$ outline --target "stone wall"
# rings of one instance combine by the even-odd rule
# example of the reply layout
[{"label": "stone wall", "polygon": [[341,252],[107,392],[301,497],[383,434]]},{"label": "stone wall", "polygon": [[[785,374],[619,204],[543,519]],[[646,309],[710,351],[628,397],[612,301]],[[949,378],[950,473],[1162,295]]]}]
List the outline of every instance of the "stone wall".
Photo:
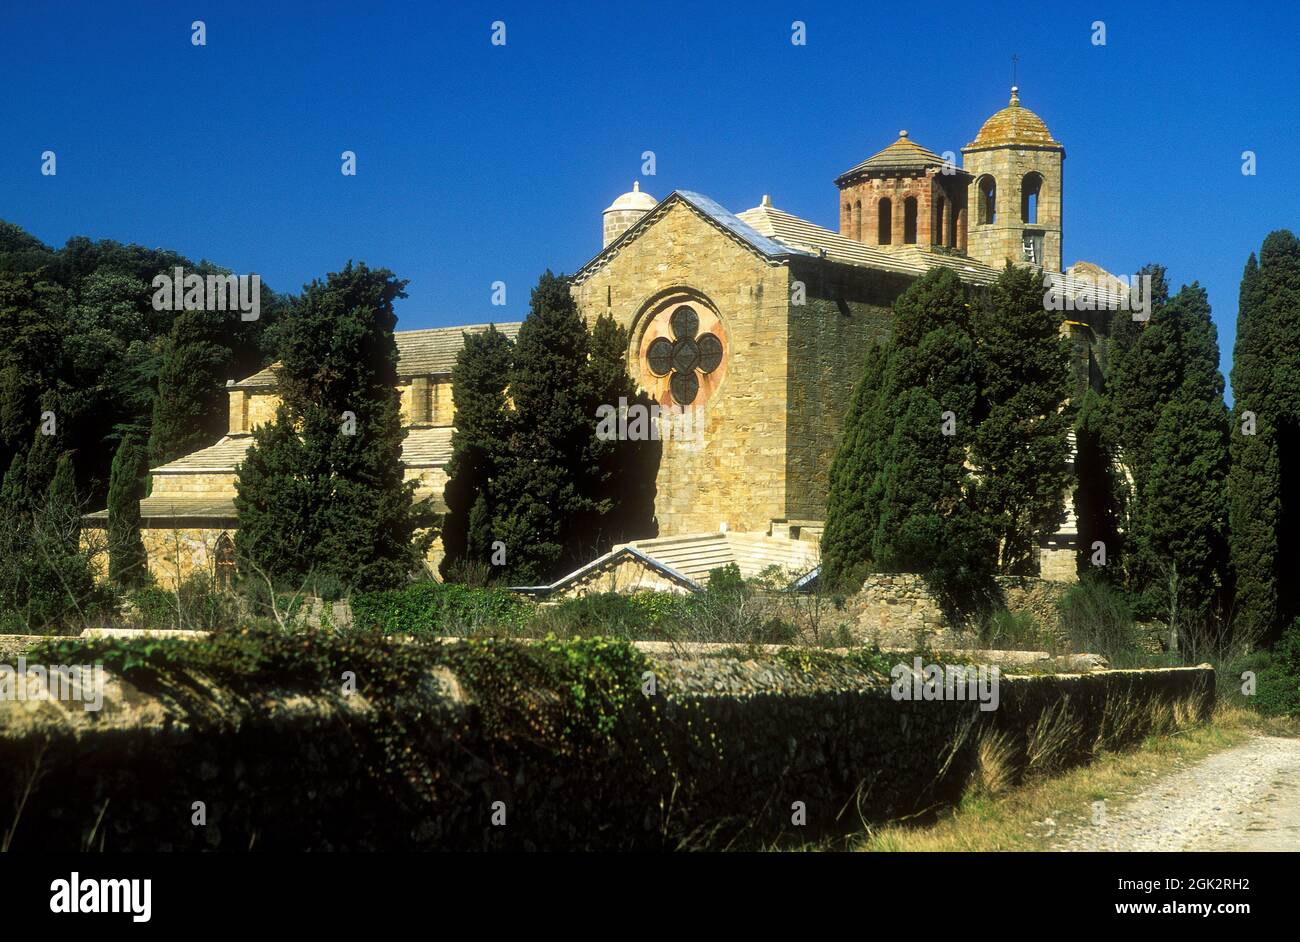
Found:
[{"label": "stone wall", "polygon": [[160,587],[173,590],[196,572],[211,575],[215,572],[215,551],[217,542],[223,534],[234,540],[234,527],[181,527],[171,528],[142,528],[140,534],[148,559],[149,574]]},{"label": "stone wall", "polygon": [[[970,635],[955,632],[944,615],[937,600],[920,575],[905,573],[877,573],[869,575],[860,592],[846,600],[845,607],[853,625],[852,632],[857,641],[888,648],[922,645],[941,648],[958,648],[970,646]],[[1048,635],[1062,639],[1057,605],[1068,584],[1033,577],[999,576],[996,580],[1005,606],[1013,613],[1029,612]]]},{"label": "stone wall", "polygon": [[787,357],[789,274],[785,267],[771,265],[682,203],[669,206],[664,216],[621,247],[617,254],[572,288],[575,300],[589,324],[607,312],[630,332],[633,376],[646,388],[653,386],[637,358],[651,318],[667,297],[676,295],[716,312],[726,333],[723,378],[708,400],[703,392],[695,404],[704,407],[704,445],[677,439],[664,443],[656,484],[656,512],[660,536],[717,531],[724,522],[733,530],[766,531],[770,519],[786,517],[786,440],[790,411],[787,399]]},{"label": "stone wall", "polygon": [[[433,777],[419,786],[378,777],[375,729],[382,705],[357,695],[261,687],[257,698],[234,694],[199,678],[142,687],[109,675],[102,711],[86,712],[79,703],[0,701],[0,793],[8,802],[36,780],[14,833],[12,850],[77,851],[94,826],[105,851],[421,849],[663,849],[719,845],[760,846],[783,837],[799,840],[956,801],[976,766],[980,732],[997,729],[1020,751],[1041,717],[1066,710],[1078,726],[1065,736],[1066,765],[1089,760],[1111,703],[1158,703],[1191,719],[1205,719],[1214,701],[1214,672],[1207,668],[1001,678],[998,709],[986,713],[969,701],[894,700],[886,682],[828,654],[800,666],[797,658],[756,656],[745,658],[653,658],[656,692],[630,701],[620,721],[647,735],[651,750],[600,747],[557,753],[544,743],[489,738],[481,713],[457,677],[440,667],[404,696],[405,735]],[[540,691],[535,709],[556,710],[566,691]],[[206,807],[206,826],[190,824],[196,800]],[[504,827],[491,824],[494,810],[507,813]],[[808,823],[791,825],[800,802]]]},{"label": "stone wall", "polygon": [[892,303],[912,280],[904,276],[819,261],[815,263],[791,263],[792,278],[806,286],[806,303],[790,305],[788,399],[792,420],[787,424],[786,461],[787,484],[785,512],[777,517],[824,519],[830,466],[840,442],[843,424],[853,392],[861,379],[866,354],[873,343],[887,341],[892,331]]}]

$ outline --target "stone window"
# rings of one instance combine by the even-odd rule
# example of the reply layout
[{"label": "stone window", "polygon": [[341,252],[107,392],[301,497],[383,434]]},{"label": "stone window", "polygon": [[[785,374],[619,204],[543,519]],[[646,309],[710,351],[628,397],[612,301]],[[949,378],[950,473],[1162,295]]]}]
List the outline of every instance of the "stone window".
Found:
[{"label": "stone window", "polygon": [[918,206],[916,197],[907,197],[904,201],[904,229],[903,240],[905,244],[917,244],[917,220]]},{"label": "stone window", "polygon": [[878,204],[878,245],[889,245],[892,241],[892,204],[890,198],[881,198]]},{"label": "stone window", "polygon": [[977,224],[982,225],[993,224],[996,220],[996,184],[993,177],[986,174],[978,180],[978,205]]},{"label": "stone window", "polygon": [[862,241],[862,225],[861,214],[862,210],[861,201],[857,200],[854,205],[852,233],[852,237],[858,241]]},{"label": "stone window", "polygon": [[214,550],[216,586],[222,590],[229,590],[233,588],[236,566],[234,545],[228,534],[224,533],[217,539]]},{"label": "stone window", "polygon": [[1043,182],[1043,178],[1039,173],[1032,171],[1025,175],[1022,181],[1022,196],[1021,201],[1022,221],[1027,224],[1038,224],[1038,206]]},{"label": "stone window", "polygon": [[938,245],[945,245],[945,218],[947,206],[946,200],[942,195],[936,198],[934,213],[934,219],[932,227],[932,243]]},{"label": "stone window", "polygon": [[682,304],[674,309],[670,317],[669,326],[673,339],[660,337],[651,342],[647,352],[647,363],[651,372],[658,377],[670,376],[670,392],[674,401],[681,406],[692,405],[700,390],[699,374],[712,374],[723,360],[723,344],[714,333],[699,333],[699,316],[690,304]]}]

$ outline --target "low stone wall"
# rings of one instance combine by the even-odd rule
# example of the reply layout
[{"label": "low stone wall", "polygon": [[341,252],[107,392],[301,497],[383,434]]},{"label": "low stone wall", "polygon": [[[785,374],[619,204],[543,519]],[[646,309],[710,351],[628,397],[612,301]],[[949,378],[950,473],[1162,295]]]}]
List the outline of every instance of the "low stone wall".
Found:
[{"label": "low stone wall", "polygon": [[[846,609],[854,625],[853,633],[856,640],[887,648],[925,645],[937,649],[970,647],[969,634],[957,631],[952,628],[922,576],[909,573],[875,573],[868,576],[861,590],[846,601]],[[1049,636],[1063,641],[1057,604],[1068,584],[1034,577],[998,576],[996,581],[1005,605],[1012,612],[1029,612]]]},{"label": "low stone wall", "polygon": [[[79,703],[0,701],[0,817],[8,822],[30,788],[13,832],[13,850],[106,850],[571,849],[628,849],[758,845],[781,838],[803,839],[956,801],[976,766],[980,731],[996,728],[1024,755],[1036,729],[1065,716],[1063,761],[1086,761],[1119,708],[1144,703],[1204,719],[1214,702],[1214,673],[1205,668],[1000,678],[998,709],[986,712],[967,700],[895,700],[888,683],[850,659],[810,651],[745,658],[652,656],[649,695],[633,697],[616,747],[555,751],[543,742],[494,739],[485,733],[484,709],[446,669],[433,670],[398,703],[371,703],[361,690],[349,696],[304,690],[267,691],[256,703],[190,675],[147,690],[110,675],[101,712],[86,712]],[[383,710],[404,718],[403,739],[431,772],[427,780],[385,779],[376,723]],[[536,690],[531,709],[550,712],[567,692]],[[193,823],[201,801],[206,824]]]}]

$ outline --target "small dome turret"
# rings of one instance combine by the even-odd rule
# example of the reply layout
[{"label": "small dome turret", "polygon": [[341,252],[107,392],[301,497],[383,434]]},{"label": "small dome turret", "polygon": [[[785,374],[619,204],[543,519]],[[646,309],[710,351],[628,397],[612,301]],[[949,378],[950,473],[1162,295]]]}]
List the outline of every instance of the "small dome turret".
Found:
[{"label": "small dome turret", "polygon": [[643,216],[657,205],[657,200],[649,194],[641,192],[639,188],[639,181],[635,181],[632,190],[623,194],[613,201],[603,212],[603,246],[607,246],[617,239]]}]

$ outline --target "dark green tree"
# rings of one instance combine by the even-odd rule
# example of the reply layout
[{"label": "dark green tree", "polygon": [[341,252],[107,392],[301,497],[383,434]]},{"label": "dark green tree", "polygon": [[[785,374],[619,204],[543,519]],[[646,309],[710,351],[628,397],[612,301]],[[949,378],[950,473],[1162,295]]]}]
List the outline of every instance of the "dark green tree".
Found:
[{"label": "dark green tree", "polygon": [[1266,236],[1257,261],[1253,253],[1247,263],[1240,288],[1237,332],[1232,374],[1234,409],[1230,436],[1233,464],[1229,483],[1232,553],[1237,589],[1237,611],[1240,626],[1249,633],[1273,638],[1300,613],[1300,589],[1292,575],[1300,564],[1300,501],[1282,484],[1300,472],[1300,357],[1295,345],[1300,344],[1300,242],[1291,231],[1278,230]]},{"label": "dark green tree", "polygon": [[[979,372],[969,299],[958,277],[949,269],[935,268],[916,281],[895,303],[894,328],[880,395],[879,457],[857,447],[873,421],[851,414],[847,424],[851,431],[837,457],[837,505],[862,519],[870,538],[870,556],[860,558],[864,532],[846,518],[837,522],[823,548],[840,574],[855,576],[870,567],[882,570],[923,573],[952,615],[964,616],[987,606],[992,596],[996,543],[992,528],[976,509],[972,493],[974,483],[965,459],[980,417]],[[854,407],[870,410],[878,363],[872,358]],[[876,470],[862,497],[846,499],[853,476],[874,466]]]},{"label": "dark green tree", "polygon": [[1083,396],[1077,411],[1074,503],[1077,522],[1078,568],[1080,577],[1102,578],[1113,585],[1122,584],[1122,572],[1119,567],[1122,550],[1120,529],[1122,488],[1121,471],[1107,442],[1105,423],[1107,414],[1100,394],[1090,388]]},{"label": "dark green tree", "polygon": [[223,390],[229,350],[221,344],[217,318],[230,316],[202,311],[185,311],[178,316],[165,345],[158,372],[158,393],[153,406],[152,427],[149,445],[149,458],[156,467],[214,443],[226,430],[228,418]]},{"label": "dark green tree", "polygon": [[145,451],[136,435],[127,434],[123,438],[113,459],[108,494],[108,536],[109,574],[112,581],[120,586],[133,587],[141,584],[146,578],[146,555],[140,533],[140,501],[144,496],[148,467]]},{"label": "dark green tree", "polygon": [[[593,469],[592,505],[582,526],[590,535],[595,553],[607,552],[614,544],[654,535],[654,510],[655,482],[661,446],[652,438],[602,440],[598,434],[591,437],[587,466]],[[654,401],[639,392],[627,369],[628,333],[609,314],[602,314],[591,327],[587,384],[590,396],[586,412],[595,418],[605,409],[650,409]]]},{"label": "dark green tree", "polygon": [[572,568],[595,549],[591,536],[582,526],[595,510],[599,469],[593,461],[592,438],[595,434],[596,417],[590,413],[589,332],[568,290],[568,279],[545,272],[532,292],[529,313],[520,329],[509,386],[515,412],[510,447],[511,458],[502,477],[502,503],[495,528],[506,546],[509,577],[518,584],[548,580]]},{"label": "dark green tree", "polygon": [[402,584],[418,566],[429,540],[416,538],[416,531],[429,523],[427,508],[413,506],[415,482],[405,482],[400,458],[403,436],[397,383],[394,299],[404,296],[404,283],[387,270],[349,263],[343,270],[307,286],[298,307],[280,335],[281,355],[277,377],[282,403],[274,422],[257,430],[240,470],[235,501],[240,523],[235,546],[242,569],[258,571],[275,580],[300,584],[310,577],[330,577],[357,591],[393,587]]},{"label": "dark green tree", "polygon": [[997,570],[1011,575],[1036,573],[1039,542],[1056,531],[1064,517],[1064,497],[1071,480],[1068,472],[1071,380],[1068,345],[1060,336],[1060,314],[1046,309],[1040,272],[1007,264],[990,290],[987,302],[977,307],[976,330],[983,397],[983,417],[973,433],[970,459],[977,473],[976,505],[995,530],[998,545]]},{"label": "dark green tree", "polygon": [[444,492],[447,509],[441,530],[445,556],[441,564],[442,575],[449,580],[461,575],[466,559],[481,565],[490,565],[494,509],[498,504],[502,464],[508,454],[512,418],[507,399],[507,385],[514,355],[514,343],[492,326],[487,331],[466,335],[452,372],[452,388],[456,414],[456,427],[452,435],[452,455],[447,468],[448,480]]},{"label": "dark green tree", "polygon": [[873,556],[872,550],[880,493],[879,477],[888,414],[886,394],[890,386],[886,348],[876,344],[868,351],[863,375],[856,388],[846,416],[841,442],[830,468],[826,521],[821,542],[821,581],[837,591],[853,592],[859,588],[871,568]]}]

